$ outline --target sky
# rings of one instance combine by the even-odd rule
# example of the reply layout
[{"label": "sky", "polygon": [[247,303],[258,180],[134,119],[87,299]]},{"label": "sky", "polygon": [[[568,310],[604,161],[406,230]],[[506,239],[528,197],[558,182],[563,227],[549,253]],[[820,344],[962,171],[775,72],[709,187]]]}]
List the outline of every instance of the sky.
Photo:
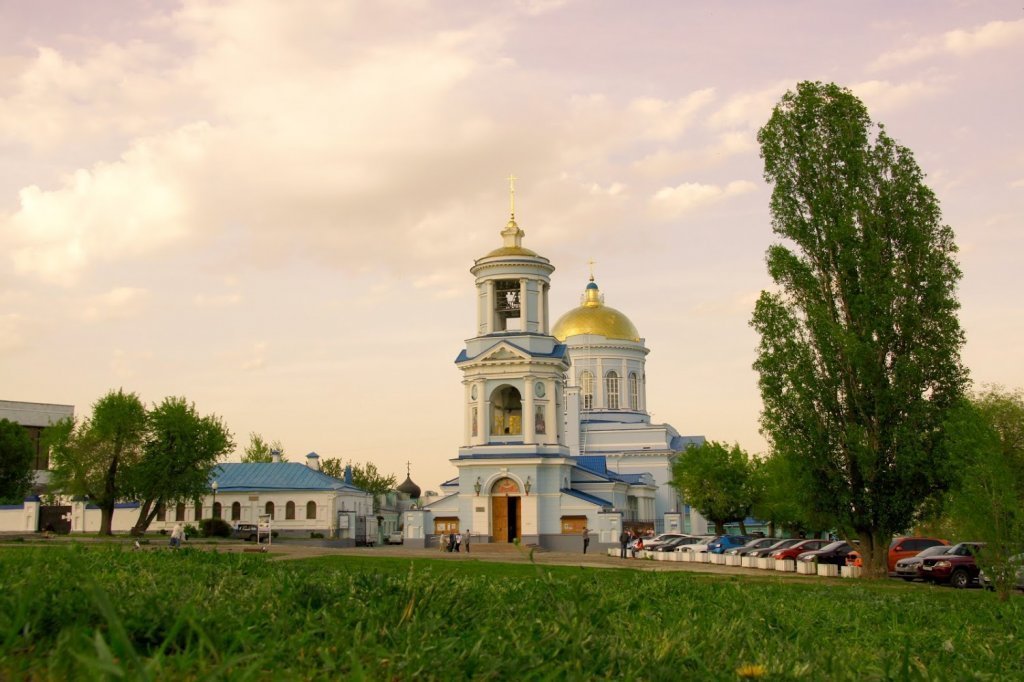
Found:
[{"label": "sky", "polygon": [[516,219],[526,234],[523,244],[552,260],[551,319],[579,304],[591,262],[607,303],[627,314],[648,343],[648,407],[654,421],[763,453],[751,312],[759,292],[770,285],[763,259],[773,237],[756,134],[782,95],[802,80],[832,81],[850,88],[894,138],[913,150],[959,244],[961,320],[967,340],[962,356],[975,383],[1024,387],[1024,306],[1018,260],[1024,251],[1023,9],[1020,2],[564,2],[557,0],[442,2],[208,2],[0,0],[0,399],[72,404],[81,418],[111,388],[136,392],[148,404],[179,395],[225,420],[241,450],[253,432],[282,443],[293,461],[308,452],[377,466],[430,489],[451,476],[463,431],[461,374],[452,363],[475,327],[473,261],[499,245],[508,213],[508,175],[516,174]]}]

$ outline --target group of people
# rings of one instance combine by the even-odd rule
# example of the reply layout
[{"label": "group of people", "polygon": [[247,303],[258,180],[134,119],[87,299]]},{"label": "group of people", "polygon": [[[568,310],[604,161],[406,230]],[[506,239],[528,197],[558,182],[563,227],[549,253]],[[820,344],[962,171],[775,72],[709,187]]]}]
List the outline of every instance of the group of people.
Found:
[{"label": "group of people", "polygon": [[470,553],[470,540],[471,534],[468,528],[465,535],[460,532],[456,532],[448,534],[441,534],[439,537],[439,546],[441,551],[452,552],[460,552],[464,545],[466,553]]},{"label": "group of people", "polygon": [[645,538],[653,538],[653,531],[648,530],[644,535],[639,532],[632,529],[624,528],[619,537],[621,551],[620,558],[627,558],[627,551],[631,551],[632,558],[636,558],[637,552],[644,549]]}]

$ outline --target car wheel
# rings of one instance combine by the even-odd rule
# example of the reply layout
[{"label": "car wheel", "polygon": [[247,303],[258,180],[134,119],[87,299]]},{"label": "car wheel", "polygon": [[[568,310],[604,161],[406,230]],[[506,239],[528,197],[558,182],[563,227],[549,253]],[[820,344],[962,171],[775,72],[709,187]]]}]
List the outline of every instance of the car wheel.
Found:
[{"label": "car wheel", "polygon": [[970,583],[970,577],[967,572],[961,569],[956,569],[950,576],[949,582],[954,588],[961,589],[968,587]]},{"label": "car wheel", "polygon": [[913,582],[914,578],[910,577],[902,576],[903,580],[910,582]]}]

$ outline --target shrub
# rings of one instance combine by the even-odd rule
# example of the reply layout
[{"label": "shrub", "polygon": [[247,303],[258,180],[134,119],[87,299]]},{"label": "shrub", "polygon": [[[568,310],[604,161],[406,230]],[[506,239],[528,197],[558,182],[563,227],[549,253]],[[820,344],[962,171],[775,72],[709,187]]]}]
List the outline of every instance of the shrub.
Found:
[{"label": "shrub", "polygon": [[324,534],[319,532],[313,531],[311,531],[310,536],[311,539],[322,539],[324,538]]},{"label": "shrub", "polygon": [[221,537],[226,538],[231,536],[232,529],[229,523],[222,519],[218,518],[213,518],[209,519],[202,519],[200,523],[203,537]]},{"label": "shrub", "polygon": [[199,535],[199,531],[195,525],[191,524],[185,524],[184,530],[186,537],[195,537]]}]

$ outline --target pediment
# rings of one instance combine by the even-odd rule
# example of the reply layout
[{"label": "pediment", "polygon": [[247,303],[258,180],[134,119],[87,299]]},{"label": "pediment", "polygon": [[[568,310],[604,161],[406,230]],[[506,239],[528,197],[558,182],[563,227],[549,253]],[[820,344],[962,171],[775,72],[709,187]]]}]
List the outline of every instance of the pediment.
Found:
[{"label": "pediment", "polygon": [[504,362],[511,361],[526,360],[530,358],[528,354],[507,344],[501,344],[484,353],[479,359],[484,362]]}]

